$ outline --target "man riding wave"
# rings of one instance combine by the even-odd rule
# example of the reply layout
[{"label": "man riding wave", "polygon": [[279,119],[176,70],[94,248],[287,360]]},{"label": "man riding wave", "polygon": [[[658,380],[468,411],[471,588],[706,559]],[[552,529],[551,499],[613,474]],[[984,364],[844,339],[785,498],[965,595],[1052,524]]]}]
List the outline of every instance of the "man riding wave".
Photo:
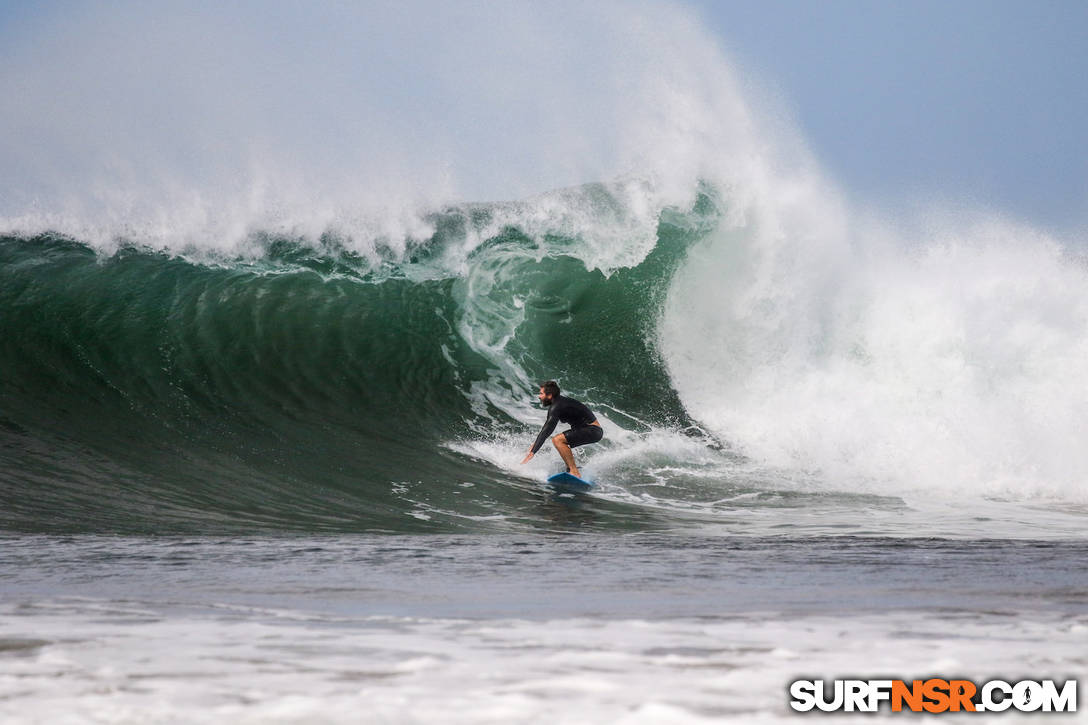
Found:
[{"label": "man riding wave", "polygon": [[534,443],[521,463],[524,464],[531,460],[543,444],[545,439],[553,432],[559,422],[570,424],[569,429],[552,437],[552,441],[566,465],[568,472],[580,478],[580,472],[574,460],[572,449],[579,446],[599,442],[603,436],[603,430],[592,411],[581,402],[561,395],[559,386],[556,381],[549,380],[541,385],[538,397],[542,404],[548,408],[548,416]]}]

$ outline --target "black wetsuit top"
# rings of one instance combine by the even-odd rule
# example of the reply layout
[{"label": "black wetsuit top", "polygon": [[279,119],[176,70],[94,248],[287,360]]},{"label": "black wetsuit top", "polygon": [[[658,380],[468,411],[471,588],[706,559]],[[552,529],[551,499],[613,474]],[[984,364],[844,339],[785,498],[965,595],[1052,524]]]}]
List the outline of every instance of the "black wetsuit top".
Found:
[{"label": "black wetsuit top", "polygon": [[573,429],[591,425],[597,419],[587,406],[576,400],[560,395],[553,398],[553,402],[548,407],[548,416],[531,450],[535,454],[554,430],[559,422],[568,423]]}]

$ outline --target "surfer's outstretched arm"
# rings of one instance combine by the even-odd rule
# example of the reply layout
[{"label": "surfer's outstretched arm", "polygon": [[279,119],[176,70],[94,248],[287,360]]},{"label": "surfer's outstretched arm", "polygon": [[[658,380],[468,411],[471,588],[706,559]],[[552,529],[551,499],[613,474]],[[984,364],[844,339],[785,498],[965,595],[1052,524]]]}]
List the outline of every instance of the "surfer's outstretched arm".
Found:
[{"label": "surfer's outstretched arm", "polygon": [[526,463],[533,457],[556,427],[559,421],[558,417],[553,410],[550,410],[547,418],[533,445],[523,460],[522,464]]}]

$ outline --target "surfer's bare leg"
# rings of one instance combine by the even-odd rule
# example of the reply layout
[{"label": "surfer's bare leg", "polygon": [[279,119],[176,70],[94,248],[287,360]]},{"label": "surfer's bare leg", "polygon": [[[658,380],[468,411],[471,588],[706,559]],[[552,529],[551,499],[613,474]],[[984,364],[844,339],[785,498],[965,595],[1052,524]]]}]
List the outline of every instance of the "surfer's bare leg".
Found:
[{"label": "surfer's bare leg", "polygon": [[580,472],[575,463],[572,450],[566,441],[565,434],[561,433],[551,438],[551,440],[567,466],[570,473],[576,477],[580,477]]}]

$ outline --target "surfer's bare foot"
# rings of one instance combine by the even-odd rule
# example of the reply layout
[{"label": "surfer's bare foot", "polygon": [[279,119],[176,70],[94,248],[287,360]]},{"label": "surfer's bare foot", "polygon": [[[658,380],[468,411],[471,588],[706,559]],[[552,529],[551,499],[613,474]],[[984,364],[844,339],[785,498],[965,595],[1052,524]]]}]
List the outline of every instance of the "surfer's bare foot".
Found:
[{"label": "surfer's bare foot", "polygon": [[576,467],[570,467],[568,470],[569,473],[574,476],[579,478],[581,477],[579,469]]}]

